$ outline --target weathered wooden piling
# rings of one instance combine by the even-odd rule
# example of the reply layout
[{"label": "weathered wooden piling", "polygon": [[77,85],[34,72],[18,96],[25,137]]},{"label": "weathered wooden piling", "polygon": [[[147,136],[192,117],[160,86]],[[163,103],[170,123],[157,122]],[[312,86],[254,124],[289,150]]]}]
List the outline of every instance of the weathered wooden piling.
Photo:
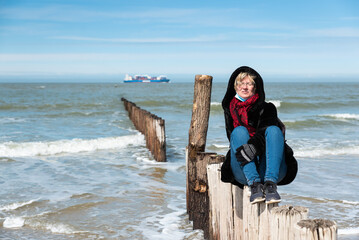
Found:
[{"label": "weathered wooden piling", "polygon": [[193,221],[193,209],[195,205],[190,200],[195,198],[191,196],[197,192],[193,190],[195,189],[197,177],[196,166],[196,162],[197,152],[205,152],[206,139],[208,127],[209,114],[210,108],[211,91],[212,83],[212,77],[207,75],[195,75],[195,81],[193,103],[192,116],[191,123],[189,131],[189,140],[186,152],[187,184],[187,189],[186,193],[187,197],[187,211],[189,215],[189,219]]},{"label": "weathered wooden piling", "polygon": [[189,200],[190,211],[189,213],[193,222],[193,229],[200,229],[204,230],[204,234],[205,238],[209,238],[209,206],[208,183],[207,171],[206,167],[208,164],[222,162],[223,160],[223,156],[213,153],[209,153],[199,152],[196,156],[196,161],[190,163],[191,167],[190,166],[191,172],[189,172],[188,182],[190,186],[189,191],[189,196],[191,196]]},{"label": "weathered wooden piling", "polygon": [[[269,204],[261,203],[253,204],[249,203],[250,191],[246,186],[242,189],[229,183],[223,183],[220,178],[220,171],[221,163],[207,165],[209,204],[209,237],[206,239],[223,239],[264,240],[262,239],[271,240],[315,240],[332,240],[337,238],[337,229],[335,221],[320,219],[307,219],[308,215],[308,209],[300,206],[278,206],[278,204]],[[203,229],[205,233],[208,230]]]},{"label": "weathered wooden piling", "polygon": [[307,219],[308,213],[308,209],[300,206],[278,206],[278,204],[265,204],[265,202],[253,204],[249,202],[250,194],[250,190],[246,186],[242,189],[237,186],[227,183],[222,182],[220,169],[225,157],[214,153],[204,153],[206,140],[210,107],[210,97],[212,77],[205,75],[196,75],[195,89],[194,94],[192,117],[189,133],[189,143],[186,150],[187,194],[187,211],[189,215],[189,219],[193,222],[193,229],[203,229],[205,239],[242,240],[294,240],[298,239],[305,240],[329,240],[336,239],[337,235],[337,227],[335,222],[321,219],[317,220]]},{"label": "weathered wooden piling", "polygon": [[296,228],[296,224],[303,219],[307,219],[308,215],[308,208],[303,207],[299,206],[293,207],[295,206],[283,205],[285,206],[276,207],[272,209],[271,214],[271,227],[269,231],[272,238],[271,239],[285,240],[286,239],[298,239],[298,232]]},{"label": "weathered wooden piling", "polygon": [[132,102],[129,101],[124,98],[120,98],[124,102],[124,106],[128,113],[130,119],[133,123],[136,129],[142,133],[145,137],[146,142],[146,146],[150,151],[154,157],[158,162],[166,162],[166,149],[165,126],[165,120],[147,111],[142,109]]},{"label": "weathered wooden piling", "polygon": [[297,224],[297,231],[295,231],[296,235],[295,234],[295,239],[326,240],[333,240],[337,239],[337,227],[335,222],[330,220],[320,219],[306,219],[299,221]]},{"label": "weathered wooden piling", "polygon": [[[207,239],[243,239],[240,234],[235,234],[237,229],[243,227],[243,221],[238,221],[234,225],[234,219],[243,219],[242,211],[236,211],[236,209],[241,209],[242,201],[238,199],[238,195],[233,195],[232,187],[235,187],[230,184],[225,184],[220,180],[221,176],[219,169],[220,164],[209,164],[207,166],[208,186],[212,188],[208,191],[209,197],[209,230],[209,235]],[[239,207],[234,209],[233,206]],[[208,231],[205,228],[204,232]],[[237,216],[240,218],[233,218]]]}]

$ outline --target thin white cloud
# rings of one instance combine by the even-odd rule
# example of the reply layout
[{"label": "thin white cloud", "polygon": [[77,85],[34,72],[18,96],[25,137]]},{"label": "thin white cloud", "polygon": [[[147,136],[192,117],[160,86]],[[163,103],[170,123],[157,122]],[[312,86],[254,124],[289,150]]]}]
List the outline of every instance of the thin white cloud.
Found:
[{"label": "thin white cloud", "polygon": [[133,60],[140,60],[144,59],[161,60],[167,58],[173,59],[176,58],[180,58],[185,59],[192,55],[188,53],[182,53],[184,52],[180,53],[121,53],[57,53],[59,54],[53,53],[41,54],[37,53],[31,54],[0,54],[0,62],[1,62],[7,65],[14,62],[27,63],[53,63],[57,62],[66,64],[73,62],[88,63],[92,61],[95,62],[99,61],[104,62],[113,62]]},{"label": "thin white cloud", "polygon": [[69,6],[63,6],[53,5],[55,6],[39,7],[35,8],[27,7],[14,7],[2,8],[0,11],[0,15],[2,19],[30,20],[38,20],[46,22],[47,21],[59,21],[70,22],[76,19],[80,20],[79,16],[75,14],[74,10]]},{"label": "thin white cloud", "polygon": [[[31,54],[23,53],[16,53],[0,54],[0,63],[4,63],[0,68],[13,62],[40,63],[44,62],[48,63],[52,62],[58,62],[67,64],[73,62],[82,62],[99,61],[114,62],[132,60],[143,60],[150,59],[154,60],[173,59],[186,59],[191,58],[198,57],[198,53],[188,52],[179,52],[159,53],[155,53],[151,52],[145,53],[140,53],[35,53]],[[204,53],[201,53],[200,56],[210,57],[214,54],[216,55],[220,54],[225,55],[230,54],[230,52],[208,52]]]},{"label": "thin white cloud", "polygon": [[149,19],[160,19],[172,21],[175,19],[185,19],[190,16],[198,16],[198,14],[205,12],[203,9],[194,9],[162,8],[153,9],[155,8],[143,10],[128,10],[116,11],[110,10],[106,11],[102,11],[98,9],[94,10],[81,6],[81,7],[74,5],[50,5],[36,8],[28,7],[9,7],[0,9],[0,17],[4,19],[32,20],[47,21],[51,21],[70,22],[74,21],[83,22],[89,22],[106,20],[111,19],[134,19],[138,20]]},{"label": "thin white cloud", "polygon": [[336,28],[318,29],[310,30],[308,31],[308,35],[322,37],[344,37],[342,38],[348,37],[352,37],[356,38],[359,37],[359,28],[345,27],[341,27],[343,28]]},{"label": "thin white cloud", "polygon": [[[29,20],[43,22],[51,21],[68,23],[73,22],[91,22],[106,21],[110,20],[114,21],[133,22],[146,22],[176,23],[183,24],[190,27],[195,26],[203,26],[216,27],[253,29],[262,28],[282,28],[289,29],[292,27],[280,22],[260,21],[255,18],[246,19],[246,17],[251,11],[247,9],[231,8],[212,9],[203,7],[201,8],[152,8],[133,10],[112,10],[102,11],[99,9],[94,10],[88,7],[72,5],[60,5],[58,4],[39,7],[10,7],[0,9],[0,18],[3,19]],[[232,16],[239,16],[234,18]]]},{"label": "thin white cloud", "polygon": [[43,61],[47,62],[58,61],[73,61],[106,60],[113,60],[128,59],[134,56],[131,54],[113,54],[91,53],[85,53],[81,54],[73,53],[67,53],[55,54],[50,53],[46,54],[0,54],[0,62],[28,62]]},{"label": "thin white cloud", "polygon": [[292,47],[287,46],[271,45],[249,45],[248,48],[257,49],[288,49]]},{"label": "thin white cloud", "polygon": [[91,37],[69,36],[57,36],[55,37],[50,37],[53,39],[60,39],[64,40],[81,41],[102,42],[123,43],[186,43],[207,42],[215,42],[227,40],[224,37],[220,36],[202,36],[190,38],[95,38]]},{"label": "thin white cloud", "polygon": [[359,20],[359,16],[345,16],[347,17],[342,17],[341,20],[352,21],[358,21]]}]

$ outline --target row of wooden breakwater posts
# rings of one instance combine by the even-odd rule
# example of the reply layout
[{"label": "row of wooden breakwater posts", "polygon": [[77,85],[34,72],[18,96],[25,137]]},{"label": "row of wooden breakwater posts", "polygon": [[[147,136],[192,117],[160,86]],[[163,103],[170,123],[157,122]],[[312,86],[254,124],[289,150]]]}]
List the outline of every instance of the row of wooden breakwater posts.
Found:
[{"label": "row of wooden breakwater posts", "polygon": [[146,142],[146,146],[150,151],[154,157],[158,162],[166,162],[166,149],[165,126],[165,120],[139,107],[134,103],[129,101],[124,98],[121,98],[124,104],[125,109],[128,111],[129,117],[133,123],[136,129],[142,133],[145,137]]},{"label": "row of wooden breakwater posts", "polygon": [[[251,204],[249,200],[250,192],[249,187],[240,188],[229,183],[222,183],[220,169],[225,157],[215,153],[205,152],[210,106],[212,83],[212,77],[207,75],[196,75],[195,79],[192,117],[189,132],[189,142],[186,148],[186,155],[187,187],[186,191],[187,211],[190,220],[193,224],[193,229],[203,229],[204,239],[263,240],[330,240],[337,239],[337,226],[334,221],[323,219],[308,219],[309,209],[304,207],[284,205],[259,203]],[[142,121],[146,118],[142,116],[133,117],[136,106],[125,99],[122,99],[131,119],[138,130],[148,134],[154,134],[155,130],[139,130],[148,127],[157,128],[157,124],[144,124],[144,126],[138,127],[135,119]],[[142,109],[143,114],[158,118]],[[145,137],[150,141],[159,137]],[[164,120],[163,122],[163,135],[164,133]]]}]

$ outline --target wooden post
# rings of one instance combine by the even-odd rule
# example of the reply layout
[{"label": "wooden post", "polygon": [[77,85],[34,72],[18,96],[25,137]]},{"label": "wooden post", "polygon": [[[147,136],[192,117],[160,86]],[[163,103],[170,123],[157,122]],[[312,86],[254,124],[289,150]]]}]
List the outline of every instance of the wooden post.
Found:
[{"label": "wooden post", "polygon": [[123,98],[120,99],[124,102],[124,108],[128,111],[129,117],[133,123],[136,129],[142,133],[145,137],[146,142],[146,146],[150,151],[154,157],[158,162],[166,162],[166,150],[165,127],[165,121],[157,116],[149,112],[138,107],[133,103]]},{"label": "wooden post", "polygon": [[156,119],[155,130],[156,132],[155,136],[157,137],[157,141],[155,142],[159,145],[156,147],[157,151],[158,161],[163,162],[167,161],[166,160],[166,147],[165,128],[165,120],[157,117]]},{"label": "wooden post", "polygon": [[266,204],[265,202],[261,202],[256,204],[250,204],[250,189],[248,186],[244,186],[243,193],[243,203],[242,207],[243,211],[243,229],[244,239],[269,239],[270,233],[270,212],[272,208],[278,206],[278,203],[270,204]]},{"label": "wooden post", "polygon": [[243,231],[244,227],[243,216],[243,198],[244,196],[243,189],[239,188],[238,186],[232,185],[232,191],[233,211],[233,239],[238,240],[247,240],[244,238]]},{"label": "wooden post", "polygon": [[[222,182],[220,177],[221,173],[220,170],[221,164],[208,164],[207,167],[208,182],[209,206],[209,239],[218,240],[244,239],[239,237],[238,239],[239,235],[234,235],[234,215],[242,215],[241,213],[233,212],[233,201],[237,202],[238,199],[232,199],[232,184]],[[241,200],[238,202],[242,202]]]},{"label": "wooden post", "polygon": [[196,158],[198,152],[204,152],[205,148],[208,126],[209,117],[210,109],[211,91],[212,83],[212,76],[204,75],[196,75],[195,78],[193,104],[191,124],[189,130],[189,141],[186,152],[186,159],[187,179],[186,189],[187,211],[189,215],[189,219],[192,221],[193,213],[192,215],[193,207],[190,203],[193,197],[192,195],[193,191],[190,190],[193,184],[189,182],[189,179],[196,179],[196,175],[195,170],[191,168],[195,166]]},{"label": "wooden post", "polygon": [[190,189],[189,189],[191,197],[189,203],[191,207],[191,212],[193,224],[193,229],[202,229],[204,232],[204,237],[207,239],[209,236],[209,201],[208,188],[207,165],[210,163],[216,163],[224,161],[224,156],[211,153],[202,153],[197,153],[197,157],[194,165],[190,168],[192,171],[189,180]]},{"label": "wooden post", "polygon": [[320,240],[336,240],[337,238],[337,226],[335,222],[330,220],[320,219],[303,219],[297,223],[297,228],[296,235],[296,239]]},{"label": "wooden post", "polygon": [[208,125],[210,110],[211,93],[212,81],[212,76],[204,75],[196,75],[195,79],[194,92],[192,115],[191,123],[189,131],[189,136],[188,153],[191,159],[194,160],[197,152],[205,152],[206,139],[207,135]]},{"label": "wooden post", "polygon": [[291,239],[296,239],[296,230],[295,228],[297,223],[301,220],[307,218],[308,214],[308,209],[304,207],[299,206],[295,206],[283,205],[285,206],[276,207],[272,209],[271,224],[271,233],[272,239],[282,240]]}]

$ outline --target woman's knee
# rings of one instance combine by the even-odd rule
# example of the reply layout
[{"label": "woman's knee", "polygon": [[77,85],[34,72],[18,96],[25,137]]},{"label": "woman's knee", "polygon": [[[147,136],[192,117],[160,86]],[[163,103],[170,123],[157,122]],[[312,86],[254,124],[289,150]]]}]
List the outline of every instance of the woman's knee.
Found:
[{"label": "woman's knee", "polygon": [[236,149],[247,142],[249,139],[249,135],[248,131],[245,127],[241,126],[238,126],[232,131],[230,143],[231,147],[232,148]]},{"label": "woman's knee", "polygon": [[283,134],[280,128],[277,126],[272,125],[272,126],[267,127],[266,132],[265,130],[266,137],[267,135],[271,135],[273,134],[277,135],[277,134],[282,136]]},{"label": "woman's knee", "polygon": [[231,136],[231,140],[234,137],[245,137],[249,138],[249,134],[248,130],[244,127],[243,126],[239,126],[237,127],[232,131]]}]

